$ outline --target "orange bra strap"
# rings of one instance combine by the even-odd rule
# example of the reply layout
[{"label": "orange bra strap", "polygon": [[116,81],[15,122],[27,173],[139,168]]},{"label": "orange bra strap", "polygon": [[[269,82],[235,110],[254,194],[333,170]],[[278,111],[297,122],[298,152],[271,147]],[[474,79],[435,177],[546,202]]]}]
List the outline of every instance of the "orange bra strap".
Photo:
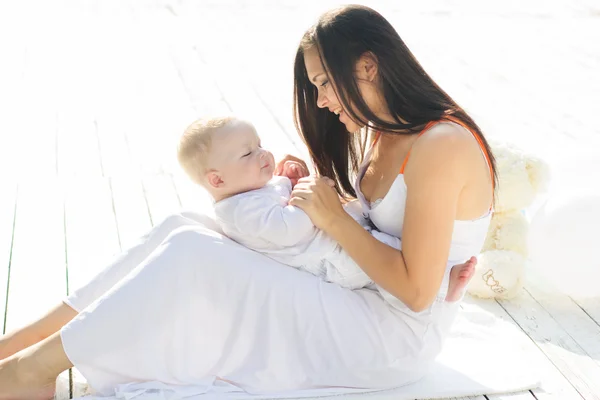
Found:
[{"label": "orange bra strap", "polygon": [[[474,132],[464,123],[460,120],[451,116],[448,116],[438,121],[432,121],[427,124],[424,128],[418,135],[418,137],[422,135],[432,127],[441,122],[445,120],[453,122],[461,126],[471,132],[478,143],[482,151],[488,165],[490,171],[490,175],[492,179],[492,189],[495,189],[494,175],[490,158],[488,153],[486,149],[480,136]],[[400,169],[399,173],[403,174],[410,155],[410,148],[407,154]],[[376,132],[375,140],[372,145],[373,147],[377,142],[381,136],[381,132]]]},{"label": "orange bra strap", "polygon": [[492,189],[494,192],[495,188],[494,172],[492,166],[489,154],[482,140],[482,137],[471,129],[468,125],[456,118],[451,116],[443,118],[455,123],[461,126],[470,132],[474,137],[478,143],[485,158],[490,172],[490,177],[492,181]]},{"label": "orange bra strap", "polygon": [[[417,137],[419,137],[422,135],[429,129],[441,121],[430,121],[418,135]],[[409,158],[410,154],[410,148],[404,160],[399,173],[402,174],[404,173],[404,170]]]},{"label": "orange bra strap", "polygon": [[378,130],[375,134],[375,138],[371,146],[371,148],[373,148],[379,139],[381,135],[381,132],[379,131]]},{"label": "orange bra strap", "polygon": [[495,186],[494,173],[492,168],[492,164],[488,153],[486,149],[480,136],[471,131],[478,143],[480,147],[488,165],[492,182],[492,190],[495,190]]},{"label": "orange bra strap", "polygon": [[[492,179],[492,183],[494,186],[493,171],[491,161],[488,153],[486,149],[480,136],[471,130],[466,124],[454,117],[449,116],[437,121],[433,121],[427,124],[423,130],[417,135],[420,136],[433,126],[437,124],[446,120],[453,122],[461,126],[471,132],[478,143],[482,151],[488,165]],[[400,170],[400,174],[403,174],[406,165],[410,154],[410,149],[402,165]]]}]

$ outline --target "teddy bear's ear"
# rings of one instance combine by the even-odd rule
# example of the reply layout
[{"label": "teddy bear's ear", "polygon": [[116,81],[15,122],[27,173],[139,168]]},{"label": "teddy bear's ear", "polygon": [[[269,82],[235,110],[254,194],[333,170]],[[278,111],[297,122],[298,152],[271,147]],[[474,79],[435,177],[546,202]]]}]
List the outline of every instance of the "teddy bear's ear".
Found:
[{"label": "teddy bear's ear", "polygon": [[550,180],[550,171],[549,167],[547,163],[541,159],[536,157],[528,156],[526,159],[526,168],[529,176],[529,180],[531,185],[536,193],[541,193],[545,192],[548,188]]}]

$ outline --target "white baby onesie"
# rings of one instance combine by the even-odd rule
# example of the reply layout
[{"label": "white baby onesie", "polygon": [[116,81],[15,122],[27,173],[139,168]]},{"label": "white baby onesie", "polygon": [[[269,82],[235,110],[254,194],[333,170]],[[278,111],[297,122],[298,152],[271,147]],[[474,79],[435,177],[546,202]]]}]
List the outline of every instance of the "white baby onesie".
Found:
[{"label": "white baby onesie", "polygon": [[[274,177],[268,184],[259,189],[239,194],[215,203],[214,207],[217,220],[226,235],[241,244],[285,264],[301,269],[318,276],[325,280],[348,288],[355,289],[371,285],[372,281],[345,251],[330,237],[321,230],[316,228],[306,213],[297,207],[288,205],[292,189],[291,181],[285,177]],[[351,202],[344,206],[348,213],[377,239],[399,250],[402,244],[398,238],[371,229],[367,221],[354,205],[358,203]]]}]

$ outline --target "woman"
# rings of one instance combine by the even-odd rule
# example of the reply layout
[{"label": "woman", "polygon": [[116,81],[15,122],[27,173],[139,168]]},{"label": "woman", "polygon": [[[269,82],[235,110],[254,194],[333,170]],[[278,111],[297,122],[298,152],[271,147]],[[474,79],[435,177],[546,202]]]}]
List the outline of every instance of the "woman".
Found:
[{"label": "woman", "polygon": [[[189,214],[170,217],[114,262],[104,272],[37,323],[3,339],[0,350],[5,355],[20,351],[0,362],[0,399],[48,399],[56,376],[74,364],[100,394],[111,394],[119,383],[157,381],[173,385],[194,385],[201,390],[308,395],[391,388],[418,380],[427,372],[449,331],[459,303],[444,301],[451,287],[450,300],[457,300],[474,269],[472,258],[450,282],[450,268],[480,251],[489,224],[495,177],[493,156],[479,129],[463,110],[428,77],[389,23],[375,11],[358,5],[329,11],[303,37],[295,61],[296,121],[321,178],[301,178],[290,201],[307,212],[315,224],[336,239],[374,281],[377,289],[346,290],[247,250],[205,227],[206,223]],[[402,252],[377,241],[343,211],[338,195],[357,197],[374,224],[381,230],[402,238]],[[306,174],[300,161],[290,157],[279,165],[285,174],[295,179]],[[358,133],[363,127],[375,137],[359,168]],[[356,185],[351,184],[348,170],[357,171]]]}]

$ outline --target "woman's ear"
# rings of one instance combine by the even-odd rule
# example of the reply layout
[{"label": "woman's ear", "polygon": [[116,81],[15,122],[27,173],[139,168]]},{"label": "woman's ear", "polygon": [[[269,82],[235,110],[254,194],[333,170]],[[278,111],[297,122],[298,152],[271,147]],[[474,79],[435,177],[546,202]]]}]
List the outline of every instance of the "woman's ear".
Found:
[{"label": "woman's ear", "polygon": [[370,82],[374,82],[377,76],[378,70],[378,61],[376,56],[371,52],[366,52],[362,54],[357,63],[356,71],[359,79],[366,80]]}]

